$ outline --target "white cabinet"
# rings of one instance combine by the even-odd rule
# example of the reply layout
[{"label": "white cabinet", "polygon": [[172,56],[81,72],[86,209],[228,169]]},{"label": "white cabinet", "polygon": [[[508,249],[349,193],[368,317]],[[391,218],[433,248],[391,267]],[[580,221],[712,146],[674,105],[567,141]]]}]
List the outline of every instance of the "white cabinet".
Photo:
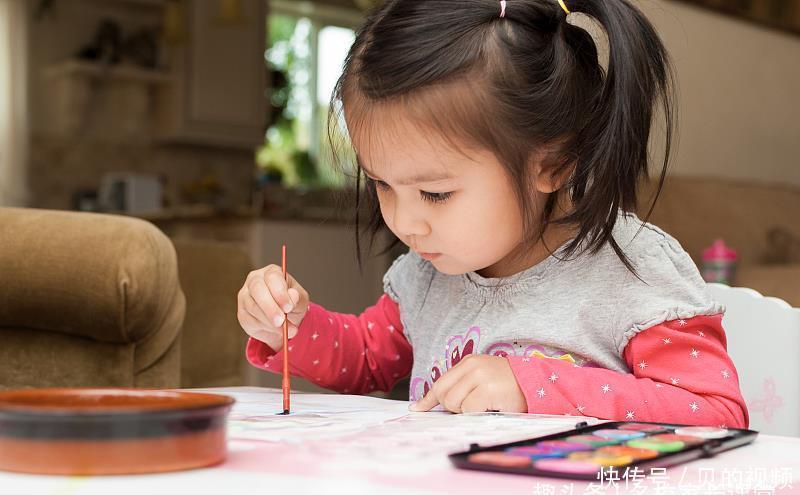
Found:
[{"label": "white cabinet", "polygon": [[236,3],[241,7],[240,20],[221,20],[220,15],[220,3],[203,0],[184,0],[182,4],[186,34],[184,39],[166,46],[166,62],[175,78],[172,83],[160,86],[156,100],[156,140],[163,142],[179,142],[247,148],[253,148],[263,142],[267,117],[265,49],[267,14],[264,0],[242,0]]}]

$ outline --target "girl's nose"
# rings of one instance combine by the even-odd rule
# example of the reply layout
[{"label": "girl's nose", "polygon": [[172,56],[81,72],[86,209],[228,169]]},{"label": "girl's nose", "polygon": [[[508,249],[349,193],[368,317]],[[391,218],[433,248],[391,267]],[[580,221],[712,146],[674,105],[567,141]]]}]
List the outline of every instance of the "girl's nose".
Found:
[{"label": "girl's nose", "polygon": [[398,234],[407,237],[420,237],[428,235],[431,231],[428,223],[422,212],[415,211],[413,208],[405,207],[396,202],[393,213],[393,222]]}]

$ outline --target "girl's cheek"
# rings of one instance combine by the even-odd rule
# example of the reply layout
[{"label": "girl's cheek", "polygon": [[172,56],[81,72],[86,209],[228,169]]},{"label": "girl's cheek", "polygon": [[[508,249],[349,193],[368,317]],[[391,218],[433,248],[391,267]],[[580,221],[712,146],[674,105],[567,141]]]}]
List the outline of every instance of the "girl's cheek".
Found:
[{"label": "girl's cheek", "polygon": [[393,207],[390,203],[389,199],[385,197],[387,195],[379,193],[378,198],[380,211],[384,221],[391,231],[395,232],[393,221],[393,217],[390,213],[393,211]]},{"label": "girl's cheek", "polygon": [[389,204],[391,200],[390,196],[391,195],[384,191],[377,191],[377,198],[379,202],[380,210],[381,208],[382,213],[389,211],[390,206]]}]

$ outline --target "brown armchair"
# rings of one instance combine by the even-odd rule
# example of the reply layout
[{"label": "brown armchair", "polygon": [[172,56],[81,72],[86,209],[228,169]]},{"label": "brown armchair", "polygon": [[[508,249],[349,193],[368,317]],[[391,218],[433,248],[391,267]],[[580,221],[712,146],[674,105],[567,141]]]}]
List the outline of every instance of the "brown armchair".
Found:
[{"label": "brown armchair", "polygon": [[118,216],[30,209],[0,208],[0,388],[55,386],[115,386],[159,388],[180,386],[181,331],[185,310],[185,299],[179,283],[175,251],[169,239],[156,228],[145,221]]}]

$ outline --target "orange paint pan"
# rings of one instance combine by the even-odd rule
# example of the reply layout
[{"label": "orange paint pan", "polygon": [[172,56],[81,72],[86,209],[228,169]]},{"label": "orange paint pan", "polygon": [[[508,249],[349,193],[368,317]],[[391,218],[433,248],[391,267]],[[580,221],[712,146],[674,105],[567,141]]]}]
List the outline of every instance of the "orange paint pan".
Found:
[{"label": "orange paint pan", "polygon": [[182,470],[218,464],[226,459],[226,420],[234,400],[224,395],[175,391],[128,389],[42,389],[0,391],[0,470],[39,474],[70,475],[101,475],[150,473]]}]

